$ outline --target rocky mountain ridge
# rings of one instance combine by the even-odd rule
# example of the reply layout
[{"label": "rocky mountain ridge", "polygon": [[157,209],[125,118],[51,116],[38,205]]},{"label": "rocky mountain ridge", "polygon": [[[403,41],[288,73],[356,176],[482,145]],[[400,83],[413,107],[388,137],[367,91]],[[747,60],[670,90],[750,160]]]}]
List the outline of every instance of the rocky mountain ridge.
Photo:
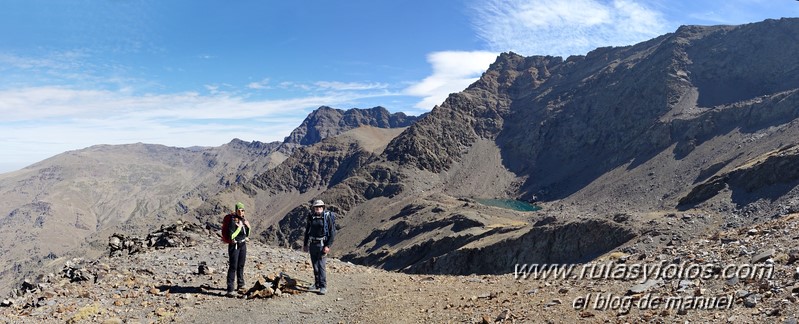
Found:
[{"label": "rocky mountain ridge", "polygon": [[[799,68],[785,53],[799,52],[795,44],[784,46],[786,32],[799,30],[798,19],[782,19],[738,26],[685,26],[672,33],[633,46],[597,49],[585,55],[566,58],[501,54],[477,82],[446,100],[393,139],[379,155],[359,167],[337,165],[337,171],[349,178],[321,185],[300,204],[275,220],[280,226],[267,228],[264,238],[281,237],[277,242],[286,246],[296,246],[308,200],[318,197],[330,202],[341,215],[343,259],[411,272],[458,273],[462,271],[502,271],[525,255],[528,259],[551,260],[551,251],[524,248],[514,242],[534,243],[520,238],[542,234],[535,224],[545,219],[554,219],[546,233],[565,238],[559,245],[585,246],[569,227],[597,229],[597,237],[611,237],[611,243],[591,253],[578,254],[589,258],[611,249],[646,245],[640,238],[652,221],[661,224],[664,215],[688,210],[705,216],[697,227],[661,233],[689,238],[719,226],[742,226],[796,208],[799,182],[792,177],[745,187],[754,190],[744,202],[725,193],[725,184],[710,186],[722,194],[687,207],[684,200],[701,183],[796,144],[799,129],[795,75],[784,72]],[[467,199],[480,197],[537,200],[545,209],[537,214],[486,208]],[[767,163],[758,175],[792,174],[789,163]],[[618,214],[628,215],[629,221],[611,226],[597,226],[596,219],[611,221]],[[255,185],[249,193],[257,201],[268,195],[269,189]],[[502,259],[493,267],[483,268],[482,258]],[[322,168],[324,162],[309,159],[304,163]],[[727,57],[740,58],[746,65],[734,65]],[[381,186],[392,191],[373,190]]]},{"label": "rocky mountain ridge", "polygon": [[322,106],[307,116],[304,121],[285,138],[281,149],[289,154],[294,147],[312,145],[321,141],[325,138],[336,136],[349,130],[363,126],[369,126],[386,129],[407,127],[418,119],[414,116],[408,116],[401,112],[391,113],[385,108],[380,106],[368,109],[362,109],[354,108],[346,110],[336,109],[326,106]]},{"label": "rocky mountain ridge", "polygon": [[[151,229],[175,218],[192,219],[193,213],[210,199],[251,180],[265,171],[276,167],[289,157],[287,153],[305,146],[287,139],[283,142],[248,142],[237,139],[218,147],[176,148],[150,144],[102,145],[64,153],[0,177],[0,191],[4,198],[0,205],[0,220],[2,236],[0,254],[0,291],[7,289],[12,283],[22,279],[34,269],[52,260],[60,260],[71,255],[97,256],[104,244],[105,237],[116,230],[137,231]],[[310,115],[339,120],[335,123],[315,126],[325,131],[321,138],[333,134],[338,135],[358,125],[375,125],[374,132],[379,133],[384,128],[411,122],[415,119],[400,113],[391,115],[382,107],[344,111],[322,106]],[[228,203],[210,206],[213,213],[221,213],[230,208]],[[294,134],[307,131],[301,127],[315,127],[308,123],[296,129]],[[21,239],[16,233],[27,232]]]}]

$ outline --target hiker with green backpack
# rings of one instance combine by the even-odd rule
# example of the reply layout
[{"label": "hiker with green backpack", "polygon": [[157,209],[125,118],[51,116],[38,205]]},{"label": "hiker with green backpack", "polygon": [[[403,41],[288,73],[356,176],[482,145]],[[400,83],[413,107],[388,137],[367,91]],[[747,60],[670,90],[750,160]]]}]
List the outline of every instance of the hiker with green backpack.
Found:
[{"label": "hiker with green backpack", "polygon": [[234,208],[234,212],[225,216],[223,220],[222,229],[222,241],[228,244],[229,266],[227,274],[227,291],[226,295],[230,297],[235,297],[236,293],[233,288],[235,282],[237,285],[237,292],[242,293],[245,288],[244,275],[244,267],[246,259],[246,242],[249,241],[250,228],[250,224],[245,216],[244,203],[237,202]]}]

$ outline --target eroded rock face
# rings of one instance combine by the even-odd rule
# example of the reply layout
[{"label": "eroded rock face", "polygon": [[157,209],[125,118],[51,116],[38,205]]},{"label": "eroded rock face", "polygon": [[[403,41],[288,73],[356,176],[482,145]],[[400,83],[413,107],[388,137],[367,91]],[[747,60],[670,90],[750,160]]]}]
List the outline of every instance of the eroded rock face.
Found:
[{"label": "eroded rock face", "polygon": [[477,204],[470,199],[441,198],[440,200],[419,200],[407,205],[394,215],[387,218],[382,226],[375,229],[359,243],[354,251],[343,255],[341,260],[380,267],[384,269],[411,273],[468,275],[473,274],[503,274],[513,272],[515,264],[528,263],[584,263],[620,246],[638,235],[638,231],[625,222],[614,222],[612,216],[601,218],[576,218],[521,212]]},{"label": "eroded rock face", "polygon": [[326,188],[331,187],[349,177],[360,167],[372,161],[375,157],[372,153],[361,150],[356,144],[342,144],[331,141],[309,148],[298,149],[287,161],[274,169],[266,172],[256,178],[252,183],[256,187],[273,192],[297,190],[302,193],[315,188]]},{"label": "eroded rock face", "polygon": [[523,264],[575,264],[588,262],[636,237],[636,233],[632,230],[614,223],[602,220],[579,220],[564,224],[553,224],[529,229],[524,234],[481,246],[463,246],[443,255],[416,263],[408,267],[407,272],[416,273],[437,273],[467,275],[472,274],[503,274],[513,272],[516,265]]},{"label": "eroded rock face", "polygon": [[[680,204],[686,207],[698,204],[716,195],[721,191],[728,188],[733,191],[733,199],[738,198],[736,202],[742,206],[756,198],[763,195],[751,195],[762,189],[771,187],[775,185],[783,184],[782,190],[786,192],[792,188],[791,184],[799,180],[799,146],[791,145],[764,157],[754,163],[725,173],[714,177],[694,187],[691,192],[680,200]],[[782,195],[776,193],[768,194],[774,198]]]},{"label": "eroded rock face", "polygon": [[411,125],[418,118],[414,116],[408,116],[401,112],[392,114],[383,107],[376,107],[369,109],[357,109],[357,108],[346,110],[335,109],[327,106],[322,106],[310,114],[284,141],[285,146],[307,146],[320,142],[325,138],[332,137],[351,129],[366,125],[381,128],[390,128],[405,127]]},{"label": "eroded rock face", "polygon": [[530,180],[521,186],[519,194],[525,197],[535,195],[544,200],[564,198],[611,170],[633,160],[639,163],[675,144],[675,159],[681,159],[711,138],[742,128],[751,131],[784,124],[797,118],[795,89],[799,86],[799,78],[787,72],[797,68],[797,62],[786,57],[782,38],[754,36],[798,29],[795,18],[749,25],[712,27],[686,26],[673,33],[629,47],[603,48],[566,60],[550,57],[524,57],[511,53],[502,54],[480,79],[463,92],[451,95],[446,101],[392,142],[385,152],[389,160],[438,173],[446,170],[465,153],[477,138],[494,139],[502,150],[504,166],[518,174],[530,175]]}]

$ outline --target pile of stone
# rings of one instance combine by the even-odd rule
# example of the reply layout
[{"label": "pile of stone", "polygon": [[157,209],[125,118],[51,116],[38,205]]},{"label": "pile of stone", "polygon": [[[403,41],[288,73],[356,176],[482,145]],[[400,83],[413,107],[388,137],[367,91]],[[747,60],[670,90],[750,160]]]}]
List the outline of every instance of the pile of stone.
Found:
[{"label": "pile of stone", "polygon": [[124,253],[128,255],[132,255],[138,253],[144,252],[146,249],[143,242],[141,238],[135,237],[128,237],[122,234],[115,233],[109,237],[109,245],[110,257],[120,256]]},{"label": "pile of stone", "polygon": [[245,292],[244,297],[248,299],[278,297],[296,294],[309,291],[308,284],[299,280],[295,279],[284,273],[261,276],[250,289]]},{"label": "pile of stone", "polygon": [[0,302],[0,306],[5,307],[10,307],[19,304],[19,298],[29,293],[33,293],[38,292],[41,288],[41,284],[35,284],[28,279],[26,279],[19,287],[12,290],[8,297]]},{"label": "pile of stone", "polygon": [[206,231],[204,227],[194,223],[185,223],[179,220],[177,223],[169,226],[162,226],[157,230],[147,235],[147,238],[143,240],[138,237],[128,237],[122,234],[115,233],[109,237],[109,248],[111,257],[122,255],[124,253],[131,255],[138,253],[145,252],[148,248],[161,249],[169,247],[191,247],[197,244],[198,237]]},{"label": "pile of stone", "polygon": [[63,277],[70,280],[70,282],[77,282],[90,281],[94,282],[96,278],[96,274],[98,271],[98,266],[99,262],[86,262],[84,259],[77,258],[67,262],[62,270]]},{"label": "pile of stone", "polygon": [[66,262],[59,275],[51,273],[46,275],[39,275],[35,280],[27,279],[23,281],[19,287],[12,290],[7,298],[0,302],[0,306],[5,307],[12,307],[16,309],[22,310],[41,307],[48,303],[53,303],[49,299],[57,295],[68,283],[76,283],[87,282],[91,285],[96,284],[97,280],[103,278],[110,267],[97,261],[87,261],[81,258],[75,258]]}]

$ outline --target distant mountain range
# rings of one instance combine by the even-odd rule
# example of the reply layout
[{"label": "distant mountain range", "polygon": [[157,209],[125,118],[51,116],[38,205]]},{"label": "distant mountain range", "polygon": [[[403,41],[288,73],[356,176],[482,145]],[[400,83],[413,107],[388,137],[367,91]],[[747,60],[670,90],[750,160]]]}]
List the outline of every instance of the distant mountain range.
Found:
[{"label": "distant mountain range", "polygon": [[[653,245],[678,244],[698,235],[799,211],[799,64],[798,19],[782,19],[737,26],[684,26],[673,32],[633,46],[600,48],[582,56],[561,57],[501,54],[478,81],[419,118],[390,113],[384,108],[340,110],[321,106],[282,142],[267,143],[235,141],[217,148],[183,149],[152,145],[97,146],[61,154],[17,172],[0,175],[2,247],[0,265],[5,286],[34,267],[44,266],[72,253],[100,253],[111,231],[142,232],[175,217],[201,221],[213,228],[236,200],[245,202],[259,239],[278,245],[298,247],[310,199],[322,198],[339,214],[340,233],[332,255],[354,262],[413,273],[511,273],[514,263],[582,263],[614,249],[632,251]],[[497,198],[535,201],[543,211],[525,212],[482,205],[475,198]],[[674,225],[671,215],[689,215],[691,224]]]},{"label": "distant mountain range", "polygon": [[[350,129],[365,125],[380,127],[402,127],[416,120],[401,113],[391,114],[384,108],[340,110],[323,106],[315,111],[283,142],[246,142],[236,139],[220,147],[202,148],[177,148],[151,144],[99,145],[80,150],[63,153],[20,170],[0,176],[0,194],[4,197],[0,203],[0,259],[1,289],[29,274],[33,270],[77,254],[95,255],[105,248],[105,239],[114,232],[143,233],[177,217],[186,217],[205,201],[220,194],[224,190],[246,183],[256,176],[280,164],[297,148],[318,139],[337,135]],[[223,210],[231,208],[231,202],[217,208]]]}]

